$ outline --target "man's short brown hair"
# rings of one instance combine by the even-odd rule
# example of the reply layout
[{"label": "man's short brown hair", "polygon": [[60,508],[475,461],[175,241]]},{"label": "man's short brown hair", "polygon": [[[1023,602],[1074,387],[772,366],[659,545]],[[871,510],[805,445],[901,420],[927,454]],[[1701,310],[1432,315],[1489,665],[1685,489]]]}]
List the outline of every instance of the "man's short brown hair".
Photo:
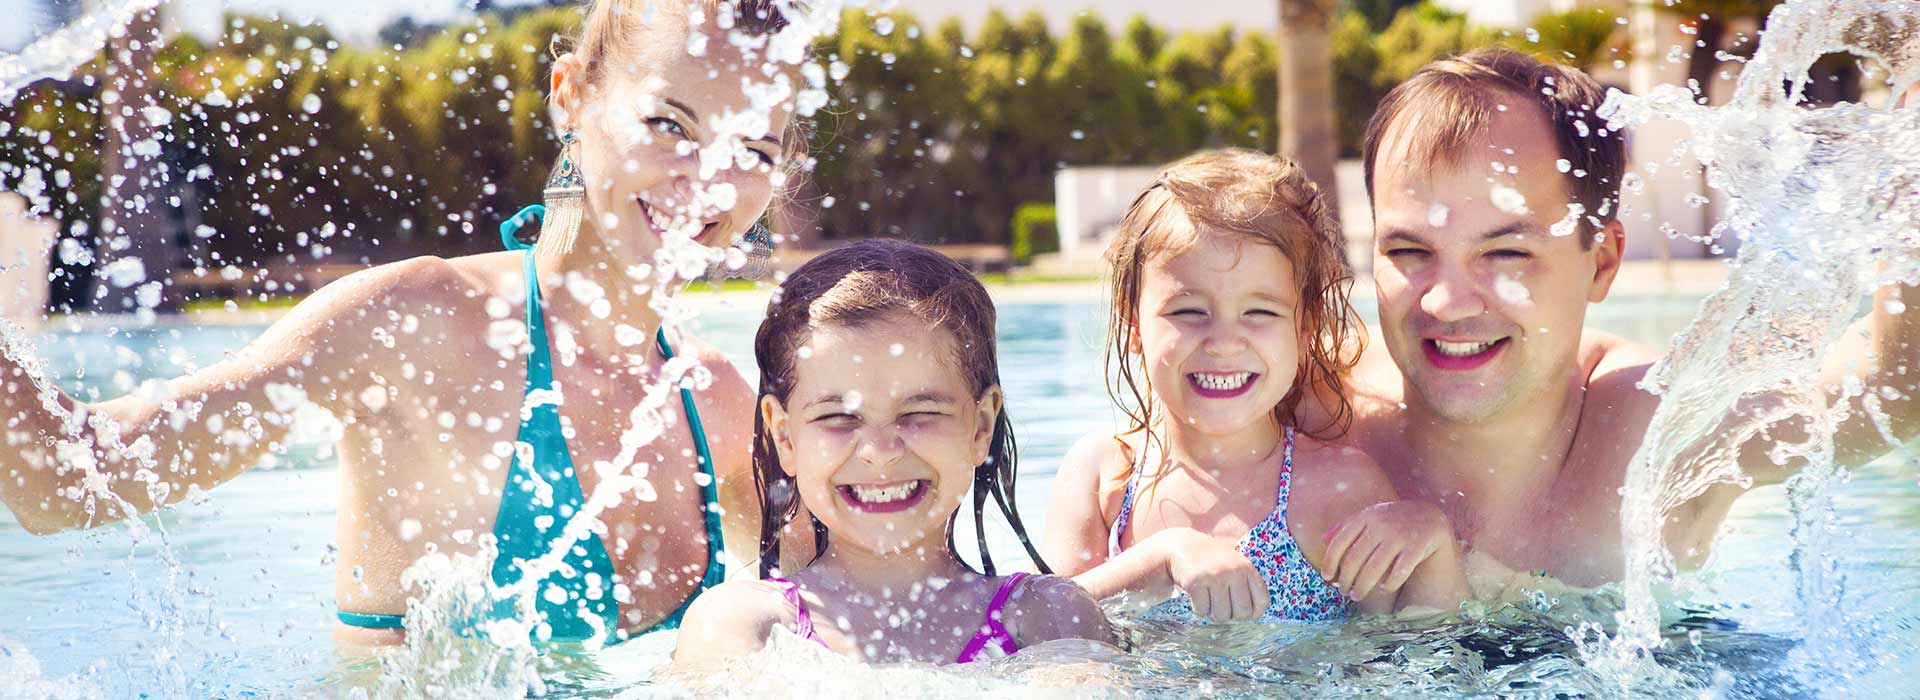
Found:
[{"label": "man's short brown hair", "polygon": [[1483,49],[1428,64],[1387,94],[1368,123],[1364,144],[1364,171],[1369,198],[1373,198],[1374,168],[1383,137],[1396,120],[1407,114],[1421,114],[1417,132],[1410,135],[1409,162],[1424,171],[1455,161],[1504,106],[1539,105],[1556,140],[1560,158],[1568,162],[1567,185],[1570,201],[1583,206],[1581,243],[1589,248],[1599,227],[1617,219],[1619,189],[1625,166],[1625,147],[1621,135],[1606,128],[1606,122],[1594,115],[1604,99],[1604,88],[1580,69],[1542,62],[1523,53],[1504,49]]}]

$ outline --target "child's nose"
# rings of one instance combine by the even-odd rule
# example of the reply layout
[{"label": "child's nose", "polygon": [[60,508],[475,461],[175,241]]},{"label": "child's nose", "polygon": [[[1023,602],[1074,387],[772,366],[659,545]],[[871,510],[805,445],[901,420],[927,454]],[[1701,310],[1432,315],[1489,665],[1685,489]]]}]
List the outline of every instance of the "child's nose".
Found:
[{"label": "child's nose", "polygon": [[856,449],[856,457],[871,465],[884,467],[894,464],[905,452],[904,443],[898,430],[889,425],[878,425],[868,427],[862,431],[860,441]]},{"label": "child's nose", "polygon": [[1215,323],[1203,344],[1203,349],[1208,355],[1222,358],[1231,357],[1245,351],[1248,346],[1247,338],[1235,323]]}]

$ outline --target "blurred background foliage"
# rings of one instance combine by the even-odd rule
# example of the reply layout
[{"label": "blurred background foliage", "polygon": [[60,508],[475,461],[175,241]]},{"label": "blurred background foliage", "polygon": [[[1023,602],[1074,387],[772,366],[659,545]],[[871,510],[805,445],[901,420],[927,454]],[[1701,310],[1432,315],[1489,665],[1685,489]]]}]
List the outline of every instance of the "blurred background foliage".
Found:
[{"label": "blurred background foliage", "polygon": [[[160,49],[148,76],[151,98],[104,94],[100,59],[69,80],[40,82],[0,111],[0,187],[44,195],[74,248],[92,245],[100,208],[105,122],[140,119],[166,164],[157,174],[172,207],[189,268],[381,262],[422,254],[450,256],[496,249],[495,225],[522,204],[536,200],[557,145],[545,120],[544,99],[551,37],[572,31],[579,13],[563,6],[491,14],[445,27],[394,26],[382,33],[383,46],[345,45],[320,27],[235,15],[220,37],[180,36]],[[1037,13],[1015,18],[995,12],[970,33],[954,20],[930,26],[909,15],[854,12],[814,51],[845,78],[830,85],[832,101],[811,123],[812,170],[787,204],[808,212],[795,234],[805,243],[881,235],[938,243],[1013,244],[1015,232],[1051,231],[1038,208],[1015,220],[1023,203],[1051,204],[1055,170],[1074,164],[1156,164],[1200,148],[1234,146],[1273,150],[1277,136],[1275,44],[1269,27],[1172,34],[1137,18],[1117,25],[1086,15],[1057,35]],[[1432,59],[1501,42],[1555,60],[1590,64],[1617,42],[1613,16],[1586,10],[1539,23],[1538,37],[1472,27],[1461,15],[1404,0],[1351,0],[1331,29],[1341,152],[1356,154],[1365,122],[1386,90]],[[1021,253],[1045,252],[1043,239],[1025,244]]]}]

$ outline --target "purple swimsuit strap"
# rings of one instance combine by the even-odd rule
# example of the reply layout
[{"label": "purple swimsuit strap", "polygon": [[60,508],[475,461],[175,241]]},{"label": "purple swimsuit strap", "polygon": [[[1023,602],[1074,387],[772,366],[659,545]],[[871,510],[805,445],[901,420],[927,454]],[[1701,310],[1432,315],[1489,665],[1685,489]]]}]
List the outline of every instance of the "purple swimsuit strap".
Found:
[{"label": "purple swimsuit strap", "polygon": [[788,603],[795,608],[795,632],[804,639],[812,640],[825,646],[824,642],[815,635],[810,614],[801,597],[797,584],[783,578],[771,578],[763,580],[782,592]]},{"label": "purple swimsuit strap", "polygon": [[[976,660],[992,644],[1003,655],[1010,655],[1018,651],[1018,644],[1003,623],[1003,609],[1017,585],[1030,574],[1022,572],[1009,575],[1001,584],[987,606],[980,629],[969,641],[957,658],[955,663],[966,663]],[[809,612],[795,583],[783,578],[770,578],[762,580],[780,591],[795,611],[795,632],[800,636],[825,646],[825,642],[816,636]]]},{"label": "purple swimsuit strap", "polygon": [[1008,575],[989,602],[980,629],[967,644],[957,658],[955,663],[967,663],[975,660],[992,644],[1004,655],[1011,655],[1019,650],[1017,642],[1003,624],[1004,607],[1016,587],[1029,574],[1022,572]]}]

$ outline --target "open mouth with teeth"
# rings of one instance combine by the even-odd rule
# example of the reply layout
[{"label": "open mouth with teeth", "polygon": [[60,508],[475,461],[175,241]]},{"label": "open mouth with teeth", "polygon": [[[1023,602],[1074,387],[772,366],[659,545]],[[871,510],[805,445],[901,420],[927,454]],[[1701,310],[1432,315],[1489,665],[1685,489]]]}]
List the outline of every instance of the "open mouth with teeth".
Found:
[{"label": "open mouth with teeth", "polygon": [[1213,398],[1229,398],[1239,396],[1249,391],[1260,374],[1252,372],[1194,372],[1187,375],[1189,383],[1195,392],[1204,397]]},{"label": "open mouth with teeth", "polygon": [[886,513],[902,511],[917,505],[924,497],[931,481],[920,479],[906,481],[866,484],[842,484],[835,487],[845,502],[854,509],[874,513]]},{"label": "open mouth with teeth", "polygon": [[1510,338],[1502,338],[1486,341],[1451,341],[1429,338],[1422,341],[1422,347],[1429,363],[1438,368],[1448,370],[1467,370],[1477,368],[1492,360],[1509,344]]},{"label": "open mouth with teeth", "polygon": [[[658,238],[664,239],[668,229],[658,221],[652,207],[641,196],[635,195],[634,200],[640,209],[650,231]],[[708,222],[702,226],[694,240],[699,241],[705,241],[709,235],[719,226],[718,222]]]}]

